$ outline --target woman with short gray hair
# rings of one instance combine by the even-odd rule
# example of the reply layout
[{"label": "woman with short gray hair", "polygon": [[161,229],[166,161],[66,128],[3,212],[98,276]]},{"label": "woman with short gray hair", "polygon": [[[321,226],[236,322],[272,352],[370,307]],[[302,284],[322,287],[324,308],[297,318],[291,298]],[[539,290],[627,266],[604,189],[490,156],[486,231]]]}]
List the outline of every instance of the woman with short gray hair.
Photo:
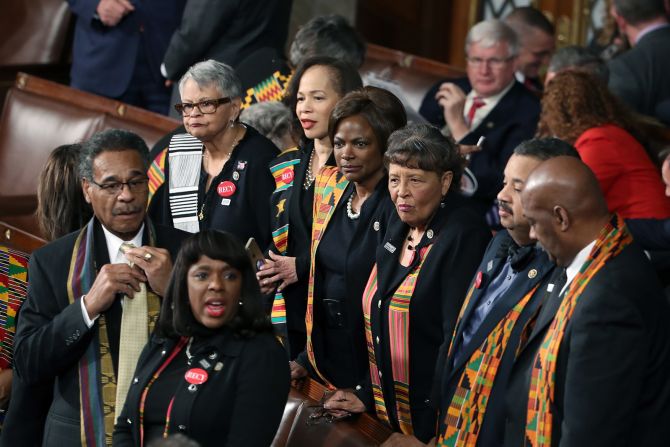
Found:
[{"label": "woman with short gray hair", "polygon": [[230,66],[213,60],[209,60],[192,65],[179,82],[181,101],[173,107],[182,115],[186,133],[173,136],[163,162],[165,182],[151,189],[149,213],[154,221],[191,232],[212,228],[232,232],[244,243],[253,236],[263,248],[270,243],[270,211],[266,205],[274,188],[274,181],[266,166],[279,153],[274,144],[251,127],[239,122],[242,88],[238,76]]}]

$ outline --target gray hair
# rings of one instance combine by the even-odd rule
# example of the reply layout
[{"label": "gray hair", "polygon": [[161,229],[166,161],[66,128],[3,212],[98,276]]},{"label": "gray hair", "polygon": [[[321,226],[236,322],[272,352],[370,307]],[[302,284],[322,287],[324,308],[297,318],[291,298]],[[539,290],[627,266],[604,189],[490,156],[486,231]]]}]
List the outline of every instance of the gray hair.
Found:
[{"label": "gray hair", "polygon": [[497,19],[489,19],[475,24],[469,31],[466,37],[465,48],[466,54],[468,53],[470,46],[476,43],[487,49],[499,43],[506,43],[508,47],[508,56],[511,57],[517,56],[519,51],[519,43],[517,35],[513,29],[502,21]]},{"label": "gray hair", "polygon": [[240,120],[250,125],[274,143],[278,148],[282,149],[283,144],[282,139],[290,130],[292,117],[291,110],[283,103],[276,101],[267,101],[252,104],[241,112],[240,116]]},{"label": "gray hair", "polygon": [[87,141],[82,144],[78,170],[80,178],[84,179],[93,180],[93,163],[96,157],[104,152],[111,151],[119,151],[132,150],[137,152],[140,156],[143,163],[143,170],[147,172],[150,161],[149,150],[145,142],[141,137],[134,133],[123,129],[109,129],[95,134]]},{"label": "gray hair", "polygon": [[327,56],[347,62],[354,67],[359,67],[363,64],[366,50],[365,42],[353,27],[340,15],[333,14],[313,18],[301,27],[296,34],[289,50],[289,59],[294,68],[308,57],[319,56]]},{"label": "gray hair", "polygon": [[189,68],[179,81],[179,90],[181,95],[184,85],[187,80],[192,79],[201,88],[215,84],[222,95],[233,98],[242,96],[242,88],[241,81],[232,67],[223,63],[210,59],[195,64]]},{"label": "gray hair", "polygon": [[549,63],[548,72],[556,73],[570,69],[578,69],[589,73],[595,76],[607,84],[609,79],[609,70],[605,61],[596,54],[584,47],[578,46],[567,46],[557,50],[552,57]]}]

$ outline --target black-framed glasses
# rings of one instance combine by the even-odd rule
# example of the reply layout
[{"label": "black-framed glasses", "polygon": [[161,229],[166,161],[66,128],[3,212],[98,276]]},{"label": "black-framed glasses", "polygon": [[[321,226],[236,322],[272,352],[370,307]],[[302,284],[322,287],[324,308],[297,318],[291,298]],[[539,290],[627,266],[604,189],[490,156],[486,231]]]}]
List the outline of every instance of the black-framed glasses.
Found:
[{"label": "black-framed glasses", "polygon": [[498,69],[511,60],[514,59],[514,56],[510,56],[505,58],[493,58],[485,59],[477,57],[467,57],[466,59],[468,64],[475,68],[479,68],[483,65],[487,65],[494,69]]},{"label": "black-framed glasses", "polygon": [[224,104],[231,102],[232,98],[228,97],[213,99],[204,100],[196,103],[178,103],[174,105],[176,111],[184,116],[189,116],[196,107],[201,114],[210,114],[215,113],[219,105]]},{"label": "black-framed glasses", "polygon": [[121,182],[115,181],[111,182],[99,183],[96,182],[92,179],[88,179],[89,182],[95,185],[99,188],[104,192],[110,195],[116,195],[120,194],[124,186],[128,186],[129,190],[134,193],[137,192],[148,184],[148,177],[138,178],[132,179],[126,182]]}]

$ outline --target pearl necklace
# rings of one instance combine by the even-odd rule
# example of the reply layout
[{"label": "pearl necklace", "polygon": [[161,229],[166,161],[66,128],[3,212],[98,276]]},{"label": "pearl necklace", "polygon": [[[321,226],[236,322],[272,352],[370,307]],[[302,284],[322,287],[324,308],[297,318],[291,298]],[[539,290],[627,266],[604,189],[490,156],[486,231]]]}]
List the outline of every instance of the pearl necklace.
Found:
[{"label": "pearl necklace", "polygon": [[348,219],[355,220],[360,217],[360,209],[358,213],[353,212],[352,202],[355,195],[355,191],[353,192],[349,198],[347,202],[347,207],[346,207]]},{"label": "pearl necklace", "polygon": [[304,190],[308,190],[314,181],[315,179],[315,175],[314,177],[312,166],[314,158],[315,149],[314,147],[312,151],[311,151],[306,172],[305,178],[303,184],[303,188]]}]

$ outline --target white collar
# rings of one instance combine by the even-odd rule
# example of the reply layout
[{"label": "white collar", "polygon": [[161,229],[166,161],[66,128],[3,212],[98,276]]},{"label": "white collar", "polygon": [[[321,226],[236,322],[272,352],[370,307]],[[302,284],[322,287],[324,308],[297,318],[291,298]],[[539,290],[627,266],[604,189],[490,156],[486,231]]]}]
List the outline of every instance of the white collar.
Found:
[{"label": "white collar", "polygon": [[477,96],[481,98],[485,101],[487,105],[492,104],[497,104],[500,100],[514,85],[516,81],[516,78],[513,78],[511,82],[502,90],[498,93],[487,97],[483,97],[477,92],[473,89],[469,92],[468,97],[473,98]]},{"label": "white collar", "polygon": [[596,240],[594,240],[578,252],[578,253],[570,264],[566,269],[566,277],[567,279],[565,284],[561,290],[560,294],[563,294],[566,289],[580,270],[582,266],[589,256],[592,249],[596,242]]},{"label": "white collar", "polygon": [[125,241],[113,234],[103,225],[101,225],[103,230],[109,255],[110,264],[123,263],[126,261],[121,257],[119,255],[119,250],[122,243],[129,242],[138,247],[142,246],[142,238],[144,227],[144,222],[134,237],[129,241]]}]

